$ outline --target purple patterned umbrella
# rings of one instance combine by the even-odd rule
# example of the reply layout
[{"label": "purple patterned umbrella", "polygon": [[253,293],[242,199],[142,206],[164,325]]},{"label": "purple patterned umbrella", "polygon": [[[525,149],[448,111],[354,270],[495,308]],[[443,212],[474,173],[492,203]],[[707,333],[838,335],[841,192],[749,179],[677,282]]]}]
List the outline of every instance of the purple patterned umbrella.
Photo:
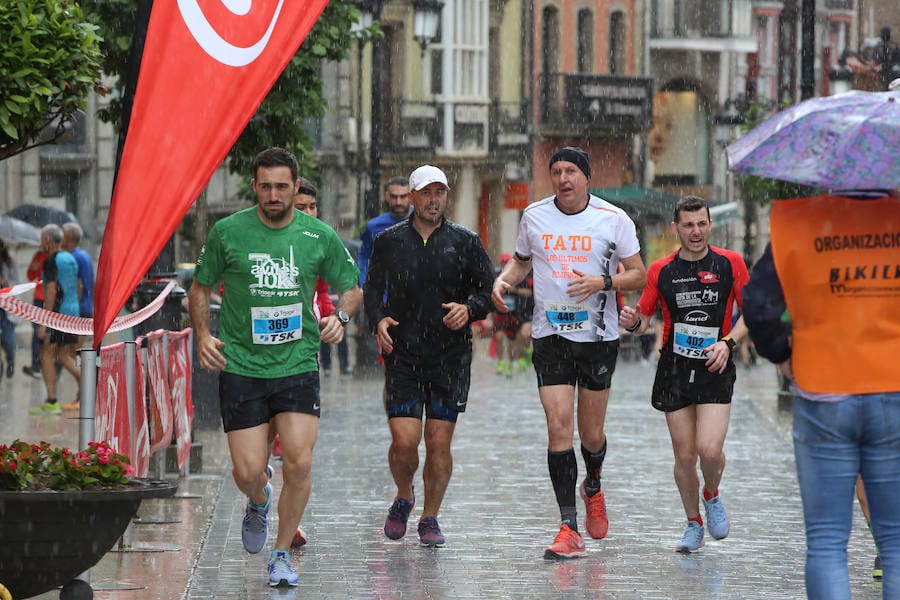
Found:
[{"label": "purple patterned umbrella", "polygon": [[788,181],[830,191],[845,190],[900,189],[900,90],[888,92],[871,92],[853,91],[834,96],[810,99],[790,107],[769,118],[727,147],[729,167],[734,172]]}]

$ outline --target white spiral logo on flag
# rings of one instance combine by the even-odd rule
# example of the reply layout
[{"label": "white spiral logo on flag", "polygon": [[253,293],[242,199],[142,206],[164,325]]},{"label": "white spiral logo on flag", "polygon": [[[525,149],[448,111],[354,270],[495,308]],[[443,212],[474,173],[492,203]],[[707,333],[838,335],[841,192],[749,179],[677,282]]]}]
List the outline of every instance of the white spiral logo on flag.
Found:
[{"label": "white spiral logo on flag", "polygon": [[[211,57],[228,66],[239,67],[246,66],[258,58],[268,44],[285,0],[279,1],[268,27],[264,34],[259,41],[248,47],[239,47],[223,39],[208,21],[198,4],[198,0],[178,0],[177,3],[184,21],[192,35],[198,43]],[[227,9],[234,14],[241,16],[246,15],[252,7],[252,0],[220,0]]]}]

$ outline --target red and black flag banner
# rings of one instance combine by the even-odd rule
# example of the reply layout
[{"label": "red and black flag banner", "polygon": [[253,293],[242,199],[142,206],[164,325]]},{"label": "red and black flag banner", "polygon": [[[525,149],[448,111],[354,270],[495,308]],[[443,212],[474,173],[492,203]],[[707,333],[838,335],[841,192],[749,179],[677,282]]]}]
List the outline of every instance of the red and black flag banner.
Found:
[{"label": "red and black flag banner", "polygon": [[156,0],[152,7],[128,129],[117,175],[99,261],[95,290],[94,345],[99,345],[110,325],[228,152],[324,9],[328,0]]}]

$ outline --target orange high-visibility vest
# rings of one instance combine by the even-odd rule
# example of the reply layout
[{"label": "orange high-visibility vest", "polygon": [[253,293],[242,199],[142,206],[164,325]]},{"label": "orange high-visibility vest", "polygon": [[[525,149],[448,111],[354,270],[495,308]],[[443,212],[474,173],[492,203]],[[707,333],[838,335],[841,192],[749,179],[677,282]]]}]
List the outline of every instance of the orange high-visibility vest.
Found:
[{"label": "orange high-visibility vest", "polygon": [[792,324],[792,367],[796,382],[805,392],[859,394],[900,391],[900,199],[888,197],[869,200],[859,200],[830,196],[773,201],[770,218],[770,236],[775,267],[783,289]]}]

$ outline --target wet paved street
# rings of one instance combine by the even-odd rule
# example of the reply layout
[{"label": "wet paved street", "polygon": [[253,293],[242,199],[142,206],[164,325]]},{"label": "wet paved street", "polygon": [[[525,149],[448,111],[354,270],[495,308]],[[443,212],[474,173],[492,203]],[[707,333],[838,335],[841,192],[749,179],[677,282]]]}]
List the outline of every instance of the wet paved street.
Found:
[{"label": "wet paved street", "polygon": [[[409,536],[397,542],[386,539],[380,529],[395,491],[387,467],[388,430],[383,416],[380,377],[326,375],[322,381],[323,406],[320,436],[315,453],[312,497],[302,524],[311,542],[292,557],[300,578],[299,590],[269,590],[265,576],[266,554],[247,555],[240,544],[240,521],[245,500],[232,483],[223,433],[199,429],[196,434],[203,446],[203,471],[182,479],[177,498],[146,501],[124,547],[106,555],[90,572],[97,600],[235,598],[587,598],[610,599],[729,598],[802,599],[804,538],[787,414],[777,412],[774,369],[768,365],[740,371],[726,449],[728,464],[720,490],[733,522],[730,537],[722,541],[710,541],[697,555],[685,556],[672,551],[685,523],[673,478],[671,449],[663,416],[648,405],[654,366],[620,361],[614,380],[607,421],[609,447],[603,475],[611,529],[606,540],[587,540],[587,557],[567,562],[545,561],[541,556],[558,529],[559,516],[547,473],[545,425],[532,372],[509,379],[496,376],[479,340],[468,412],[460,418],[454,442],[454,474],[439,517],[448,545],[441,549],[420,548],[414,526],[421,508],[414,509]],[[0,441],[19,438],[77,445],[77,421],[65,417],[27,415],[27,404],[41,401],[40,383],[19,373],[0,387]],[[858,510],[849,552],[854,599],[881,598],[870,576],[873,554],[871,539]],[[275,488],[280,486],[280,465],[275,461]],[[278,516],[270,512],[270,533]],[[579,517],[583,528],[583,504],[579,501]],[[415,489],[423,490],[420,471]]]}]

